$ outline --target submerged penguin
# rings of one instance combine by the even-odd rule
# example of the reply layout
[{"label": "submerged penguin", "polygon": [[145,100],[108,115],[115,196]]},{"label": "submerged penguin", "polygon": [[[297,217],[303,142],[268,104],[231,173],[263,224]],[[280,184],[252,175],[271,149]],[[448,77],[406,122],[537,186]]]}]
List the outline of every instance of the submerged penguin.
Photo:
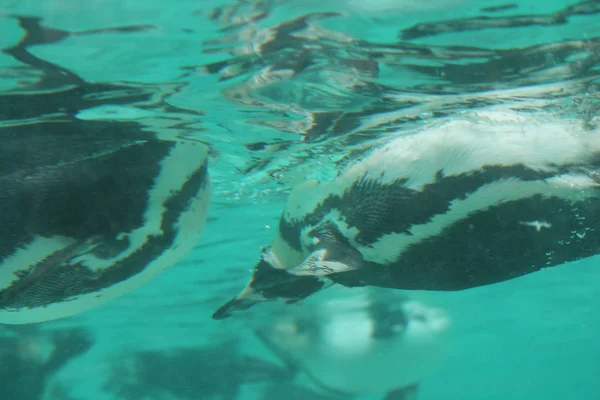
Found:
[{"label": "submerged penguin", "polygon": [[288,198],[272,246],[263,248],[261,259],[255,267],[252,278],[242,293],[218,309],[212,317],[219,320],[263,301],[278,299],[295,302],[336,283],[351,287],[365,285],[412,290],[461,290],[509,280],[553,266],[600,253],[600,139],[597,131],[584,129],[579,121],[558,119],[546,114],[489,110],[481,111],[472,118],[452,119],[417,133],[400,135],[353,164],[332,182],[309,181],[296,188]]},{"label": "submerged penguin", "polygon": [[[54,379],[67,364],[84,355],[94,344],[95,338],[88,330],[81,328],[64,329],[55,331],[43,331],[34,325],[26,326],[8,326],[0,330],[0,382],[2,382],[1,391],[3,400],[41,400],[55,397],[51,394],[60,389]],[[66,400],[69,396],[65,393],[58,398]]]},{"label": "submerged penguin", "polygon": [[[156,85],[88,82],[68,69],[38,57],[30,48],[58,43],[70,37],[108,32],[117,33],[139,32],[152,28],[148,26],[128,26],[73,32],[46,27],[41,18],[6,14],[5,18],[15,19],[24,34],[17,43],[1,51],[14,59],[16,77],[22,71],[29,71],[14,83],[18,88],[3,90],[0,96],[0,304],[0,324],[24,324],[53,320],[82,312],[132,290],[181,259],[196,245],[205,222],[210,193],[207,165],[207,147],[192,138],[185,140],[190,131],[166,125],[161,116],[187,115],[195,120],[199,114],[172,106],[164,100],[169,89]],[[131,112],[123,119],[116,111],[124,104]]]},{"label": "submerged penguin", "polygon": [[197,244],[205,221],[210,195],[210,186],[207,168],[207,148],[200,143],[178,139],[164,140],[135,123],[96,121],[74,121],[70,123],[45,123],[0,128],[1,153],[0,164],[0,209],[0,323],[21,324],[40,322],[69,316],[89,309],[132,290],[183,258]]},{"label": "submerged penguin", "polygon": [[352,290],[346,289],[334,297],[329,296],[318,303],[301,304],[286,308],[276,319],[255,329],[257,335],[267,347],[277,355],[293,372],[295,386],[306,388],[317,394],[331,398],[350,398],[363,395],[383,395],[386,400],[411,400],[416,398],[421,381],[434,372],[443,363],[448,348],[451,318],[444,310],[426,305],[397,293],[382,295],[364,289]]},{"label": "submerged penguin", "polygon": [[164,399],[181,400],[232,400],[241,399],[246,385],[277,382],[288,380],[289,373],[284,367],[244,353],[239,341],[237,339],[214,343],[207,346],[195,346],[161,350],[145,350],[126,355],[121,354],[116,358],[103,388],[117,399],[140,400],[160,400]]}]

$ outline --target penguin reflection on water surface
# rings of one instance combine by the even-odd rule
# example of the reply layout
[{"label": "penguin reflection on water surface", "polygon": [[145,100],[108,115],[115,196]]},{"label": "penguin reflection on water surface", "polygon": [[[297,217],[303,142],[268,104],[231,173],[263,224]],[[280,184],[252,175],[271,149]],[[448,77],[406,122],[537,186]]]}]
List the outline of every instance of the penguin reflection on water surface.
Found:
[{"label": "penguin reflection on water surface", "polygon": [[449,314],[445,311],[389,291],[342,288],[336,296],[325,298],[321,294],[307,303],[290,305],[273,315],[273,319],[263,319],[254,328],[256,334],[261,341],[288,366],[294,378],[294,384],[326,397],[351,398],[363,395],[381,395],[387,400],[411,400],[416,398],[421,381],[434,372],[443,363],[449,344],[451,321]]}]

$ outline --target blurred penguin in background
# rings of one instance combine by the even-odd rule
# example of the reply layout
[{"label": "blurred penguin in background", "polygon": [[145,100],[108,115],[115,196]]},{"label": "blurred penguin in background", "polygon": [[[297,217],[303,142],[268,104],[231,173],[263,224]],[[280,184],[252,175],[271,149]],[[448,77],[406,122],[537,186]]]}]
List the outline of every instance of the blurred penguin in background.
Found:
[{"label": "blurred penguin in background", "polygon": [[248,385],[270,383],[290,379],[289,369],[243,353],[237,340],[229,340],[205,346],[139,351],[115,359],[109,379],[105,382],[104,390],[112,394],[115,399],[138,400],[199,400],[232,400],[241,399],[244,387]]},{"label": "blurred penguin in background", "polygon": [[[285,306],[273,314],[274,320],[257,325],[254,329],[258,338],[289,367],[295,386],[313,391],[315,400],[377,395],[387,400],[416,400],[420,383],[441,365],[447,351],[451,319],[447,312],[407,297],[396,291],[370,288],[354,289],[338,287],[305,302]],[[274,400],[282,385],[271,387],[260,400]],[[300,393],[297,398],[310,399],[314,397]],[[291,389],[289,398],[296,398]]]},{"label": "blurred penguin in background", "polygon": [[334,396],[320,393],[295,384],[291,381],[283,381],[269,385],[262,390],[257,400],[340,400],[340,396]]},{"label": "blurred penguin in background", "polygon": [[[81,328],[68,329],[57,331],[43,331],[35,325],[24,325],[20,326],[0,326],[0,400],[38,400],[47,399],[52,380],[65,365],[89,350],[95,342],[91,333]],[[60,400],[68,400],[65,396]]]}]

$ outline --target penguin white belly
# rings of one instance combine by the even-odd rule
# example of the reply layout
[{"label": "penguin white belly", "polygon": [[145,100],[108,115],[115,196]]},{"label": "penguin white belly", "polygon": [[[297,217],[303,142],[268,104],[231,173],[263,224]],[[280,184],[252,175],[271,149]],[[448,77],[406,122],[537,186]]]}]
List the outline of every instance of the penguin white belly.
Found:
[{"label": "penguin white belly", "polygon": [[449,315],[441,309],[434,308],[412,300],[399,300],[390,303],[372,300],[353,290],[347,294],[347,303],[325,299],[321,302],[311,302],[290,308],[291,315],[284,315],[269,326],[259,329],[259,337],[278,355],[290,365],[292,369],[297,369],[296,382],[300,385],[324,394],[348,396],[384,394],[408,388],[415,388],[444,361],[448,344],[448,334],[451,324]]}]

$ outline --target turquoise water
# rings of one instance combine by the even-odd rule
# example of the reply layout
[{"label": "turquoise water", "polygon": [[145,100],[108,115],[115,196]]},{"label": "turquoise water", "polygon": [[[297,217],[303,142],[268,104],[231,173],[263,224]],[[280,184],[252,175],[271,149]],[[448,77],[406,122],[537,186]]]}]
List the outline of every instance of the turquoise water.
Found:
[{"label": "turquoise water", "polygon": [[[244,353],[275,360],[237,320],[212,321],[212,312],[245,285],[262,246],[271,242],[290,187],[311,178],[330,180],[355,157],[396,134],[410,134],[441,119],[464,116],[485,106],[549,112],[557,118],[576,118],[597,130],[600,45],[600,1],[515,1],[433,0],[425,3],[408,0],[339,0],[328,2],[308,0],[192,1],[41,0],[5,1],[0,7],[0,48],[13,50],[0,53],[0,96],[17,93],[37,101],[2,103],[3,126],[25,118],[33,124],[64,119],[66,115],[82,121],[136,122],[167,137],[182,136],[208,145],[213,196],[201,241],[185,259],[133,292],[82,314],[39,325],[42,332],[74,328],[87,328],[96,340],[89,351],[66,364],[48,385],[49,399],[134,399],[133,394],[112,394],[120,378],[119,365],[127,365],[133,352],[208,347],[239,340]],[[418,399],[515,399],[594,399],[600,391],[599,334],[600,273],[597,256],[505,282],[459,292],[417,292],[415,296],[446,308],[453,317],[453,332],[449,355],[441,367],[423,381]],[[184,376],[179,367],[205,377],[219,370],[214,353],[190,365],[156,365],[158,375]],[[183,389],[179,396],[156,394],[159,399],[229,399]],[[240,386],[239,399],[261,399],[264,383]],[[35,43],[22,41],[26,30],[18,23],[36,16],[43,31],[28,30]],[[283,389],[289,396],[311,399],[313,395],[290,386]],[[68,94],[73,87],[86,87],[86,94]],[[307,25],[297,22],[308,14]],[[29,88],[40,81],[35,94]]]}]

